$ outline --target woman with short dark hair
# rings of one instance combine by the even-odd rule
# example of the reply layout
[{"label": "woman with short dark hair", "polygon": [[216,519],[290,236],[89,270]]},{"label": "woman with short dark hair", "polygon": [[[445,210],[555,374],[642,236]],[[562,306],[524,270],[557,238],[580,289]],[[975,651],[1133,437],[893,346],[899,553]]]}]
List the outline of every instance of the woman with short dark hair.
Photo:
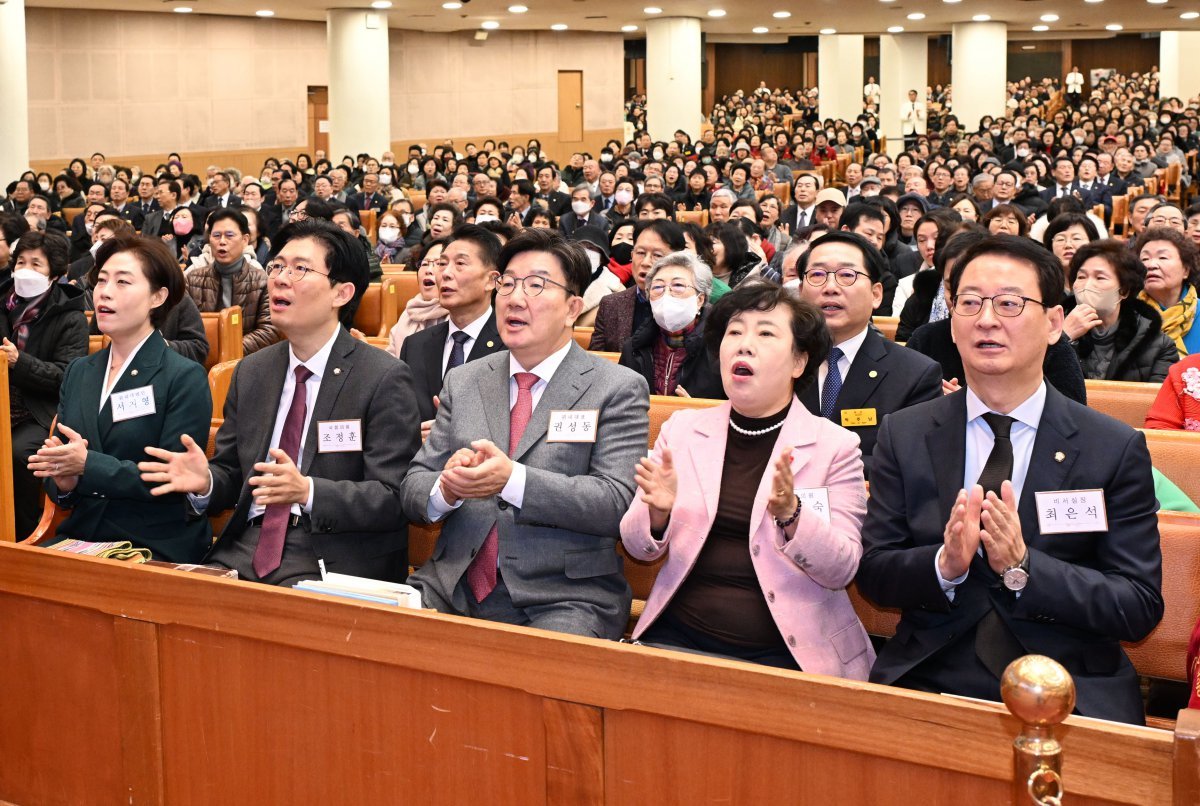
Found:
[{"label": "woman with short dark hair", "polygon": [[108,347],[70,364],[63,379],[57,415],[58,429],[29,460],[28,468],[45,481],[48,496],[73,512],[58,529],[57,537],[96,541],[129,541],[135,547],[149,549],[156,559],[184,563],[200,562],[212,538],[207,519],[190,519],[182,493],[155,497],[141,480],[136,463],[146,458],[146,446],[179,449],[184,434],[205,445],[213,410],[205,368],[169,349],[158,328],[185,293],[183,276],[168,247],[156,238],[116,237],[100,246],[90,278],[99,330],[111,339]]},{"label": "woman with short dark hair", "polygon": [[875,657],[869,641],[845,591],[861,559],[861,527],[865,514],[864,475],[858,439],[847,431],[808,412],[795,393],[814,380],[830,349],[830,335],[819,310],[777,286],[754,279],[731,291],[714,306],[705,330],[705,342],[719,357],[720,375],[730,402],[717,407],[678,411],[663,426],[651,456],[641,460],[634,472],[639,493],[621,522],[622,542],[631,556],[645,562],[667,555],[632,637],[639,642],[815,673],[865,680]]},{"label": "woman with short dark hair", "polygon": [[66,273],[69,245],[64,237],[29,231],[13,245],[13,276],[0,284],[0,302],[3,306],[0,322],[0,351],[9,366],[9,386],[13,450],[14,506],[18,540],[30,535],[38,524],[41,482],[26,467],[26,460],[46,439],[59,403],[59,390],[66,367],[75,359],[87,355],[88,343],[83,290],[57,281]]}]

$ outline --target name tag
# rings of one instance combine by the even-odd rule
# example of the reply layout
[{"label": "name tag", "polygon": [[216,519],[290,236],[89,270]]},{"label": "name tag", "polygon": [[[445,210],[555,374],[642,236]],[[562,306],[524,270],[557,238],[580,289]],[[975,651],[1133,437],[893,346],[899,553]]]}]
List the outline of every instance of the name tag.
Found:
[{"label": "name tag", "polygon": [[1035,493],[1040,534],[1080,533],[1085,532],[1108,531],[1107,517],[1103,489],[1041,492]]},{"label": "name tag", "polygon": [[818,515],[826,524],[830,524],[830,509],[827,487],[795,489],[794,492],[804,509],[808,509]]},{"label": "name tag", "polygon": [[362,452],[361,420],[355,420],[323,421],[318,422],[318,453],[343,452]]},{"label": "name tag", "polygon": [[547,442],[590,443],[595,443],[598,426],[598,410],[582,410],[578,411],[564,410],[553,410],[550,414],[550,419],[547,435]]},{"label": "name tag", "polygon": [[113,423],[155,414],[156,411],[153,386],[145,386],[139,388],[111,394],[110,399]]},{"label": "name tag", "polygon": [[877,413],[875,408],[866,408],[862,409],[846,409],[841,411],[841,423],[842,427],[854,427],[873,426],[877,425]]}]

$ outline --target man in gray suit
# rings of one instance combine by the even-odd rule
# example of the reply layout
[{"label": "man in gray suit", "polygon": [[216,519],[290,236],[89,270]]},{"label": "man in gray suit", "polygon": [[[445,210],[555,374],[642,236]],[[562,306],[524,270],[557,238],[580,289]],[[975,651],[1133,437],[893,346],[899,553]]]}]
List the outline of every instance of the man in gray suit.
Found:
[{"label": "man in gray suit", "polygon": [[140,463],[143,481],[156,486],[152,493],[186,492],[196,513],[235,509],[207,561],[237,570],[241,578],[280,586],[320,577],[320,561],[328,570],[400,582],[407,574],[407,527],[400,508],[400,485],[419,443],[419,424],[413,400],[412,376],[406,364],[349,336],[347,329],[370,279],[365,254],[356,239],[326,221],[310,220],[292,223],[280,231],[277,251],[267,265],[272,321],[288,339],[243,358],[233,376],[211,464],[202,447],[185,436],[183,453],[147,447],[154,460]]},{"label": "man in gray suit", "polygon": [[641,376],[583,351],[572,340],[572,324],[581,309],[591,267],[581,247],[545,230],[527,230],[512,240],[500,255],[496,321],[501,338],[510,349],[464,364],[446,374],[435,423],[401,487],[405,511],[412,520],[444,523],[433,556],[409,580],[438,611],[588,636],[618,638],[628,620],[631,593],[615,550],[621,518],[634,496],[633,468],[648,446],[648,388]]}]

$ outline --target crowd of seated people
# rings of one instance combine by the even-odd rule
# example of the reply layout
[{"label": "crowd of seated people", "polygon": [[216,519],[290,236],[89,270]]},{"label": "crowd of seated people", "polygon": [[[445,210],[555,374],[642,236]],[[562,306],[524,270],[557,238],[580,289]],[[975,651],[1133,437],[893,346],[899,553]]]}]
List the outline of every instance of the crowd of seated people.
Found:
[{"label": "crowd of seated people", "polygon": [[[819,121],[812,93],[763,90],[722,99],[703,131],[656,143],[647,132],[553,160],[538,141],[411,145],[407,153],[267,160],[256,176],[213,166],[197,177],[173,154],[152,172],[76,159],[58,176],[29,172],[11,185],[0,216],[0,345],[10,366],[19,531],[30,533],[41,511],[40,493],[71,513],[57,537],[126,539],[168,561],[219,564],[246,580],[286,586],[333,570],[412,583],[439,611],[614,640],[626,631],[631,595],[616,544],[637,560],[666,559],[632,638],[650,644],[915,688],[996,699],[1005,663],[1029,651],[1052,655],[1078,676],[1080,713],[1136,723],[1144,718],[1137,678],[1119,644],[1147,636],[1164,612],[1154,478],[1144,435],[1086,408],[1087,378],[1163,384],[1148,425],[1200,431],[1200,328],[1194,328],[1200,273],[1200,206],[1186,204],[1198,103],[1157,98],[1153,76],[1107,78],[1077,107],[1064,107],[1052,81],[1013,83],[1006,114],[970,124],[953,118],[950,87],[929,90],[930,128],[894,157],[885,152],[872,98],[856,121]],[[242,308],[243,344],[211,450],[200,313]],[[1023,490],[1105,490],[1099,502],[1118,531],[1079,529],[1070,543],[1052,538]],[[419,280],[381,350],[350,326],[372,281],[407,270]],[[844,590],[852,579],[872,602],[902,611],[896,638],[873,647]],[[710,399],[714,406],[672,415],[647,458],[650,394]],[[408,576],[407,523],[441,524],[433,556]],[[205,516],[230,510],[227,526],[211,536]],[[88,329],[109,343],[87,356]],[[576,327],[592,327],[588,350],[578,345]]]}]

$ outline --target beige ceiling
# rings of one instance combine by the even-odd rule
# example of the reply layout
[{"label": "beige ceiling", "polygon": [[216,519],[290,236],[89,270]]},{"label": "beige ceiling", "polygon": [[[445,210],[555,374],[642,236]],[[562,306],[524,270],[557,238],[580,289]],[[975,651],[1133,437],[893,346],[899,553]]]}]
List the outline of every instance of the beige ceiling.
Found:
[{"label": "beige ceiling", "polygon": [[[458,10],[443,10],[441,0],[395,0],[389,15],[389,27],[441,32],[478,29],[485,20],[499,21],[500,29],[546,29],[555,24],[565,24],[573,30],[618,32],[625,24],[639,27],[630,37],[644,36],[645,7],[656,3],[662,10],[661,16],[689,16],[701,18],[703,30],[714,40],[754,41],[753,27],[769,27],[769,33],[757,36],[767,42],[791,35],[812,35],[827,27],[843,33],[880,34],[890,26],[903,26],[906,32],[946,33],[953,23],[970,21],[973,15],[986,14],[1009,25],[1009,39],[1106,34],[1105,25],[1122,24],[1125,31],[1200,30],[1200,20],[1180,20],[1180,13],[1200,10],[1196,0],[1172,0],[1160,5],[1141,0],[1105,0],[1093,3],[1082,0],[906,0],[812,0],[802,3],[786,0],[650,0],[622,3],[617,0],[469,0]],[[324,20],[327,8],[366,8],[369,0],[123,0],[26,0],[27,6],[173,13],[175,6],[190,6],[196,14],[253,16],[258,9],[271,9],[282,19]],[[1048,34],[1030,34],[1032,25],[1049,24]],[[510,13],[508,7],[518,2],[529,8],[526,13]],[[1057,14],[1060,20],[1043,24],[1039,18],[1045,14]],[[774,19],[774,11],[792,11],[789,19]],[[926,18],[917,22],[906,19],[911,13],[924,13]],[[709,17],[712,9],[726,10],[724,18]]]}]

